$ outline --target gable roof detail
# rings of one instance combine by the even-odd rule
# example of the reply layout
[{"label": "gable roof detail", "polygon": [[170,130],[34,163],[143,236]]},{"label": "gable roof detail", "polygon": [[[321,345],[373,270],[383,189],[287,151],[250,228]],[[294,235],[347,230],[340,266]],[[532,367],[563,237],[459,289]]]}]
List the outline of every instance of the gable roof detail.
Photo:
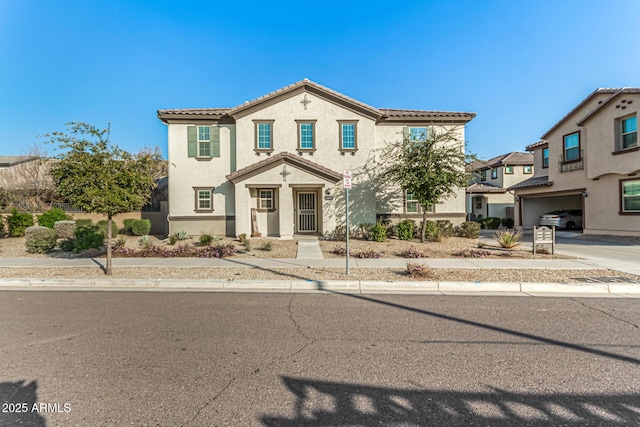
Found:
[{"label": "gable roof detail", "polygon": [[226,179],[235,183],[245,178],[255,174],[262,170],[271,168],[281,164],[290,164],[329,181],[336,183],[343,178],[342,174],[296,155],[284,151],[274,155],[266,159],[240,169],[226,176]]},{"label": "gable roof detail", "polygon": [[266,105],[270,105],[284,99],[306,92],[314,95],[364,116],[379,122],[389,121],[395,123],[426,122],[433,121],[438,122],[467,123],[475,117],[476,113],[462,112],[451,112],[424,110],[379,109],[357,100],[305,78],[302,80],[231,108],[200,108],[178,109],[162,109],[157,111],[157,117],[166,124],[170,120],[206,119],[217,120],[233,120],[244,116]]},{"label": "gable roof detail", "polygon": [[548,146],[548,141],[544,140],[542,140],[535,143],[529,145],[525,147],[526,151],[532,151],[536,148],[547,146]]},{"label": "gable roof detail", "polygon": [[468,165],[467,170],[472,171],[499,167],[499,166],[522,165],[533,165],[533,155],[530,153],[513,152],[501,155],[488,160],[479,160]]},{"label": "gable roof detail", "polygon": [[490,184],[482,183],[474,183],[466,188],[466,193],[505,193],[507,190],[501,187],[498,187]]},{"label": "gable roof detail", "polygon": [[545,140],[549,135],[552,132],[558,127],[564,123],[586,104],[596,96],[604,94],[609,96],[604,100],[600,101],[597,107],[589,112],[581,119],[577,123],[579,126],[594,113],[607,104],[618,95],[622,93],[640,93],[640,88],[628,88],[598,88],[590,94],[549,129],[541,138],[541,139]]}]

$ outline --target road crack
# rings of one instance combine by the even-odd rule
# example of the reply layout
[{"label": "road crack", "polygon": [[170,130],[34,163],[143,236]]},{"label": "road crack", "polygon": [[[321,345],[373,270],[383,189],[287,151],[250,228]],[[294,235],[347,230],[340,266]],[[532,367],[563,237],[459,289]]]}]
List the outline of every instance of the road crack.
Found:
[{"label": "road crack", "polygon": [[590,306],[581,301],[579,301],[573,298],[569,298],[573,301],[579,304],[588,309],[596,311],[614,319],[632,326],[637,329],[640,329],[640,326],[634,323],[618,317],[606,311],[593,307]]},{"label": "road crack", "polygon": [[197,418],[203,410],[213,402],[223,393],[229,388],[236,378],[232,377],[233,378],[230,378],[228,382],[219,392],[198,409],[194,416],[189,420],[181,425],[181,427],[183,427],[189,424]]}]

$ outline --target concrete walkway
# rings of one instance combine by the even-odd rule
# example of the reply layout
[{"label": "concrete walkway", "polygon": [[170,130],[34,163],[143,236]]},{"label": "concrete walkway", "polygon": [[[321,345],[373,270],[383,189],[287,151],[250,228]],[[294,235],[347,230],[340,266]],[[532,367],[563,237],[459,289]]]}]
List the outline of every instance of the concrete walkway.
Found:
[{"label": "concrete walkway", "polygon": [[309,260],[324,259],[320,248],[319,241],[317,236],[301,236],[297,238],[297,252],[296,259],[304,259]]}]

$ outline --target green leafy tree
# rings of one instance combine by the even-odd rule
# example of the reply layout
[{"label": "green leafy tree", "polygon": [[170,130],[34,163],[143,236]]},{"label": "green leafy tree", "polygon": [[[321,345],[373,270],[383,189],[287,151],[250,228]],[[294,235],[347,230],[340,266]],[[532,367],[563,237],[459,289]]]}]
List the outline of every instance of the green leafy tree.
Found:
[{"label": "green leafy tree", "polygon": [[381,151],[380,159],[381,171],[379,176],[380,184],[388,188],[397,188],[413,194],[423,208],[423,217],[421,235],[421,243],[425,240],[425,225],[427,221],[427,213],[434,204],[451,195],[459,188],[465,188],[471,176],[465,171],[465,166],[472,156],[466,155],[464,143],[461,139],[460,127],[454,126],[433,126],[428,128],[427,134],[417,139],[413,138],[409,135],[405,135],[401,141],[391,142]]},{"label": "green leafy tree", "polygon": [[50,143],[56,144],[61,151],[52,167],[51,174],[58,194],[74,206],[88,212],[107,215],[107,260],[105,274],[112,275],[111,241],[112,237],[112,220],[115,215],[139,209],[147,202],[155,185],[153,177],[158,160],[158,152],[133,155],[119,148],[109,140],[110,129],[99,129],[92,125],[81,122],[72,122],[67,124],[67,132],[55,132],[45,135]]}]

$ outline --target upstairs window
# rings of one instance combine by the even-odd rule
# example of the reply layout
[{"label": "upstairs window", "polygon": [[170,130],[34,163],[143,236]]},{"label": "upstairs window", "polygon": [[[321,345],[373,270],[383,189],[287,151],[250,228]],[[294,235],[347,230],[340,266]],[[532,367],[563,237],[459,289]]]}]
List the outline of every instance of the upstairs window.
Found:
[{"label": "upstairs window", "polygon": [[273,139],[273,120],[254,120],[255,134],[255,140],[254,151],[259,152],[265,152],[269,153],[274,150]]},{"label": "upstairs window", "polygon": [[209,126],[197,126],[198,136],[198,157],[211,157],[210,131]]},{"label": "upstairs window", "polygon": [[339,150],[343,152],[350,152],[355,153],[357,150],[357,121],[339,121],[339,144],[340,142]]},{"label": "upstairs window", "polygon": [[637,146],[637,116],[634,116],[621,120],[622,149],[632,148]]},{"label": "upstairs window", "polygon": [[544,148],[542,151],[542,167],[544,168],[548,168],[549,164],[549,150],[548,148]]},{"label": "upstairs window", "polygon": [[497,174],[497,169],[493,168],[491,170],[491,179],[497,179],[498,173]]},{"label": "upstairs window", "polygon": [[313,151],[316,149],[315,144],[315,120],[308,120],[303,121],[301,120],[296,120],[298,127],[298,151]]},{"label": "upstairs window", "polygon": [[487,171],[488,170],[484,169],[483,170],[482,169],[480,173],[481,179],[481,181],[486,181],[487,177]]},{"label": "upstairs window", "polygon": [[425,127],[411,127],[413,128],[409,128],[409,137],[410,141],[414,142],[417,141],[426,141],[427,137],[427,128]]},{"label": "upstairs window", "polygon": [[514,173],[514,169],[513,166],[505,166],[504,171],[505,174],[512,174]]},{"label": "upstairs window", "polygon": [[576,161],[580,159],[580,132],[576,132],[571,134],[563,136],[563,158],[564,162]]},{"label": "upstairs window", "polygon": [[531,174],[532,172],[532,166],[528,165],[524,165],[526,166],[523,166],[523,173],[526,174]]}]

